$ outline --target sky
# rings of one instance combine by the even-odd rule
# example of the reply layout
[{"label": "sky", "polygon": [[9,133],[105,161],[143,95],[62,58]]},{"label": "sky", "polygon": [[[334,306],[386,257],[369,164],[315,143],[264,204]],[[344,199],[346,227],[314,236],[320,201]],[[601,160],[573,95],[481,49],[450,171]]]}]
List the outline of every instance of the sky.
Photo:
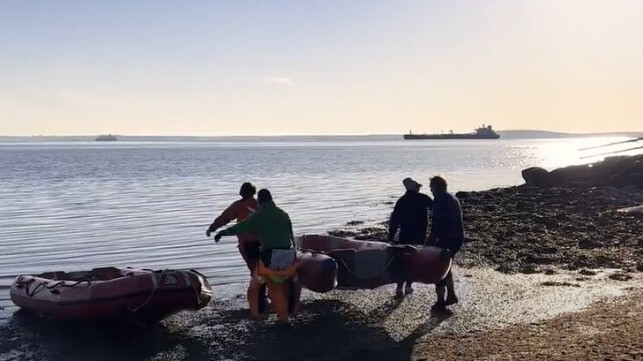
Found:
[{"label": "sky", "polygon": [[0,0],[0,135],[87,135],[107,133],[141,135],[396,134],[408,132],[469,131],[485,122],[497,129],[536,129],[571,132],[643,131],[643,1],[546,0],[424,1],[395,0],[217,1],[112,0],[108,1],[24,1]]}]

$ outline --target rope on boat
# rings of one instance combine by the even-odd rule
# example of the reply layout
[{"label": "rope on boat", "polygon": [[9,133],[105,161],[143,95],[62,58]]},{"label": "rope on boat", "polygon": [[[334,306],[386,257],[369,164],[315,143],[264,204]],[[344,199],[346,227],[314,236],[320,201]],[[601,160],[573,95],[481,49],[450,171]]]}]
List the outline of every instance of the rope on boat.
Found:
[{"label": "rope on boat", "polygon": [[134,314],[144,307],[151,301],[155,294],[158,287],[158,281],[163,275],[166,271],[160,271],[160,276],[158,280],[156,276],[155,274],[158,272],[151,272],[150,274],[152,281],[152,289],[146,300],[136,307],[127,309]]},{"label": "rope on boat", "polygon": [[32,290],[31,287],[36,282],[36,278],[32,278],[27,281],[23,281],[24,276],[20,276],[15,283],[18,288],[24,288],[27,296],[32,297],[37,293],[43,289],[47,289],[54,293],[55,289],[61,287],[73,288],[83,283],[88,283],[86,284],[91,285],[91,280],[87,278],[75,281],[73,284],[66,284],[67,280],[62,280],[50,285],[47,284],[47,281],[42,281],[36,284]]}]

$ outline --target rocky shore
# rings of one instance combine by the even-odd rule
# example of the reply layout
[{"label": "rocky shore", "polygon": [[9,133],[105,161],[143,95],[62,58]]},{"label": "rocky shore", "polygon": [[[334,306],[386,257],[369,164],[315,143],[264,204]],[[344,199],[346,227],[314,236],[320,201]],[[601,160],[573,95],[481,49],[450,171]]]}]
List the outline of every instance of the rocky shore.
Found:
[{"label": "rocky shore", "polygon": [[[455,259],[457,263],[464,266],[490,266],[501,272],[541,273],[554,273],[557,269],[578,270],[585,276],[592,276],[595,268],[614,268],[623,271],[614,275],[613,279],[629,279],[628,273],[643,270],[643,213],[634,208],[629,211],[623,209],[643,205],[643,156],[631,157],[617,157],[589,166],[576,166],[548,172],[550,179],[540,171],[537,184],[527,176],[525,185],[477,192],[460,192],[456,194],[462,205],[466,236],[464,251]],[[364,240],[387,241],[386,220],[376,225],[368,226],[354,221],[343,229],[330,232],[335,235]],[[614,172],[613,163],[626,168],[627,172]],[[611,173],[609,183],[597,175]]]}]

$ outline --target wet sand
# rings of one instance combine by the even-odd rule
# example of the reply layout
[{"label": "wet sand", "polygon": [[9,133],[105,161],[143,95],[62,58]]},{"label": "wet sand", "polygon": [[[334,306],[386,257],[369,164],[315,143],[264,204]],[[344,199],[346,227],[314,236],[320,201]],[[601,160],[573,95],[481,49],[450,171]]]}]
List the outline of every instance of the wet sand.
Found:
[{"label": "wet sand", "polygon": [[590,309],[577,313],[572,313],[544,322],[524,324],[483,332],[474,332],[464,335],[451,334],[438,337],[428,337],[418,344],[413,353],[412,360],[559,360],[643,360],[643,294],[640,290],[625,298],[597,303]]},{"label": "wet sand", "polygon": [[[306,292],[303,297],[303,310],[289,328],[274,325],[274,315],[265,321],[249,322],[243,293],[245,285],[218,286],[215,301],[205,309],[195,313],[185,312],[174,316],[153,327],[121,326],[62,325],[19,313],[14,314],[0,329],[0,360],[96,360],[339,360],[362,359],[380,360],[443,359],[471,359],[476,345],[473,340],[479,335],[489,342],[502,342],[502,331],[525,325],[547,329],[548,321],[566,314],[631,297],[641,291],[642,279],[638,276],[628,281],[614,282],[607,277],[614,271],[605,271],[590,279],[578,280],[580,276],[575,272],[553,275],[507,275],[488,269],[457,269],[455,274],[461,301],[449,314],[432,315],[428,308],[434,300],[433,287],[417,284],[416,292],[400,300],[392,298],[393,288],[388,286],[374,290],[352,291],[334,291],[323,295]],[[453,351],[436,350],[431,345],[451,348],[460,342],[471,342],[466,355],[461,358]],[[641,308],[629,308],[630,317],[642,317]]]}]

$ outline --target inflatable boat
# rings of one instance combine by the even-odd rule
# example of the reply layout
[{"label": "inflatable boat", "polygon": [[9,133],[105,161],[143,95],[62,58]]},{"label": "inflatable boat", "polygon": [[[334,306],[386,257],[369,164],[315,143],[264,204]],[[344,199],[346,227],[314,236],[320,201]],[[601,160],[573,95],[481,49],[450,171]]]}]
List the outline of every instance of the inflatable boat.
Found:
[{"label": "inflatable boat", "polygon": [[298,254],[296,271],[298,280],[302,286],[314,292],[320,293],[324,293],[336,288],[337,284],[338,266],[336,261],[330,256],[316,252],[302,252]]},{"label": "inflatable boat", "polygon": [[181,310],[197,310],[206,306],[212,298],[212,291],[206,278],[195,270],[148,270],[109,267],[77,272],[49,272],[34,276],[18,276],[10,288],[11,301],[22,309],[36,314],[63,320],[90,321],[128,317],[132,317],[147,322],[155,322]]},{"label": "inflatable boat", "polygon": [[393,245],[382,242],[352,240],[338,237],[322,235],[305,235],[297,238],[297,245],[299,250],[325,255],[335,260],[337,264],[337,288],[344,289],[372,289],[383,285],[405,280],[430,284],[437,283],[445,277],[451,266],[451,260],[441,256],[442,249],[429,246],[418,248],[406,245]]}]

